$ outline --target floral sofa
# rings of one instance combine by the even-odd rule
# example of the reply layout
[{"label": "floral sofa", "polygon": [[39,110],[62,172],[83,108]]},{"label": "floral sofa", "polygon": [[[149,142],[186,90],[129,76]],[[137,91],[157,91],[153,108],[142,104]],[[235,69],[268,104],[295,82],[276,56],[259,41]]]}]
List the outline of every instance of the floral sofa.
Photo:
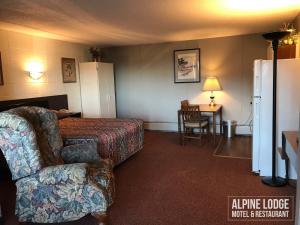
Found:
[{"label": "floral sofa", "polygon": [[76,220],[90,213],[97,218],[105,213],[108,207],[112,204],[114,195],[114,180],[112,172],[112,166],[110,161],[100,159],[94,144],[90,143],[85,143],[63,147],[63,143],[59,131],[58,122],[55,113],[49,111],[43,108],[35,107],[21,107],[0,113],[0,147],[5,157],[11,172],[13,180],[15,180],[17,189],[16,204],[16,214],[21,222],[51,223],[58,222],[63,222]]}]

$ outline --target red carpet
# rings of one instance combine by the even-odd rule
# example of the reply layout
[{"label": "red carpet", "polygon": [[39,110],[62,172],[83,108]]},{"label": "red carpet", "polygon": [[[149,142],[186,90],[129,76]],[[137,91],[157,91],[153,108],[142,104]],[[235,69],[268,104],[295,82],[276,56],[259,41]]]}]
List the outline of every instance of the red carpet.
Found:
[{"label": "red carpet", "polygon": [[[293,222],[227,222],[227,196],[238,195],[249,196],[276,195],[276,196],[295,195],[295,189],[289,186],[278,188],[272,188],[262,184],[259,177],[252,175],[250,165],[252,160],[214,157],[213,150],[208,144],[201,146],[195,141],[191,141],[184,147],[178,144],[178,136],[174,133],[145,132],[145,148],[115,169],[117,193],[117,197],[109,212],[110,221],[112,225],[221,225],[225,224],[240,225],[274,225],[278,224],[292,225]],[[12,214],[12,208],[14,197],[10,184],[1,187],[1,198],[5,205],[4,213],[8,224],[17,224],[16,219]],[[68,224],[72,225],[87,224],[92,225],[97,223],[92,217],[88,216],[80,220]]]}]

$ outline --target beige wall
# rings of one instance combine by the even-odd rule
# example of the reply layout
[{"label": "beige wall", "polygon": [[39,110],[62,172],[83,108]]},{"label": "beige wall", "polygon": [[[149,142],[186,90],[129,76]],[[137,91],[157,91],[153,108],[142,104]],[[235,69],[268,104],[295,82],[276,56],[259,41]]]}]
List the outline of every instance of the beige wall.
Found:
[{"label": "beige wall", "polygon": [[[224,119],[236,119],[242,126],[247,120],[251,112],[252,83],[253,79],[253,60],[259,58],[266,58],[266,52],[267,42],[259,35],[247,35],[230,37],[199,40],[169,43],[148,45],[121,47],[110,48],[105,50],[105,56],[107,60],[115,63],[117,110],[119,117],[134,117],[141,118],[147,122],[145,126],[151,129],[172,130],[177,130],[177,111],[180,106],[180,101],[184,99],[189,99],[191,103],[209,103],[209,93],[201,91],[205,76],[218,76],[224,91],[216,93],[216,102],[224,105]],[[174,84],[173,61],[173,50],[178,49],[188,49],[191,48],[201,48],[201,72],[202,82],[190,84]],[[238,130],[239,133],[250,133],[250,128],[241,126]]]},{"label": "beige wall", "polygon": [[[0,49],[2,57],[2,63],[5,85],[0,87],[0,100],[15,99],[34,97],[63,94],[67,94],[69,102],[70,109],[76,111],[81,111],[79,80],[78,65],[77,68],[77,83],[62,83],[61,62],[61,57],[65,57],[76,58],[76,62],[87,61],[88,59],[88,48],[83,45],[75,44],[32,36],[14,32],[0,30]],[[25,63],[33,59],[42,62],[45,68],[45,74],[39,81],[33,81],[24,70],[25,70]]]}]

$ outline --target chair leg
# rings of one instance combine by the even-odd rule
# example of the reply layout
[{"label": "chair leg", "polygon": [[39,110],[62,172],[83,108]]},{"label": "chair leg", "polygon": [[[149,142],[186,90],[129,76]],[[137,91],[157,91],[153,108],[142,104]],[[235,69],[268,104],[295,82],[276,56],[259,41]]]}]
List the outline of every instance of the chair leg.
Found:
[{"label": "chair leg", "polygon": [[201,146],[202,142],[202,132],[200,127],[200,135],[199,133],[200,137],[199,135],[200,144]]},{"label": "chair leg", "polygon": [[210,125],[208,120],[207,129],[207,135],[208,141],[209,143],[210,135]]},{"label": "chair leg", "polygon": [[184,140],[185,142],[184,137],[186,132],[186,128],[184,126],[183,129],[183,133],[181,133],[181,138],[180,136],[181,140],[181,145],[184,146],[185,145]]},{"label": "chair leg", "polygon": [[108,218],[106,214],[104,213],[92,213],[92,216],[98,221],[98,225],[109,225]]}]

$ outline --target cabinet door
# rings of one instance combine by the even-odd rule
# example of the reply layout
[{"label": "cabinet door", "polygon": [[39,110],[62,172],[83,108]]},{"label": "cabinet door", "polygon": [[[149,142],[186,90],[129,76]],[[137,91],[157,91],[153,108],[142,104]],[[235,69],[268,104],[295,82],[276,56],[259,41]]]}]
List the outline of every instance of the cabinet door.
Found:
[{"label": "cabinet door", "polygon": [[100,109],[100,95],[99,88],[98,83],[99,85],[99,80],[97,70],[97,63],[93,62],[89,62],[91,63],[80,63],[80,80],[81,94],[82,114],[84,118],[98,118],[101,116]]},{"label": "cabinet door", "polygon": [[114,118],[116,117],[115,96],[115,88],[114,79],[113,64],[109,63],[99,63],[98,66],[99,81],[100,99],[101,117],[106,118]]}]

